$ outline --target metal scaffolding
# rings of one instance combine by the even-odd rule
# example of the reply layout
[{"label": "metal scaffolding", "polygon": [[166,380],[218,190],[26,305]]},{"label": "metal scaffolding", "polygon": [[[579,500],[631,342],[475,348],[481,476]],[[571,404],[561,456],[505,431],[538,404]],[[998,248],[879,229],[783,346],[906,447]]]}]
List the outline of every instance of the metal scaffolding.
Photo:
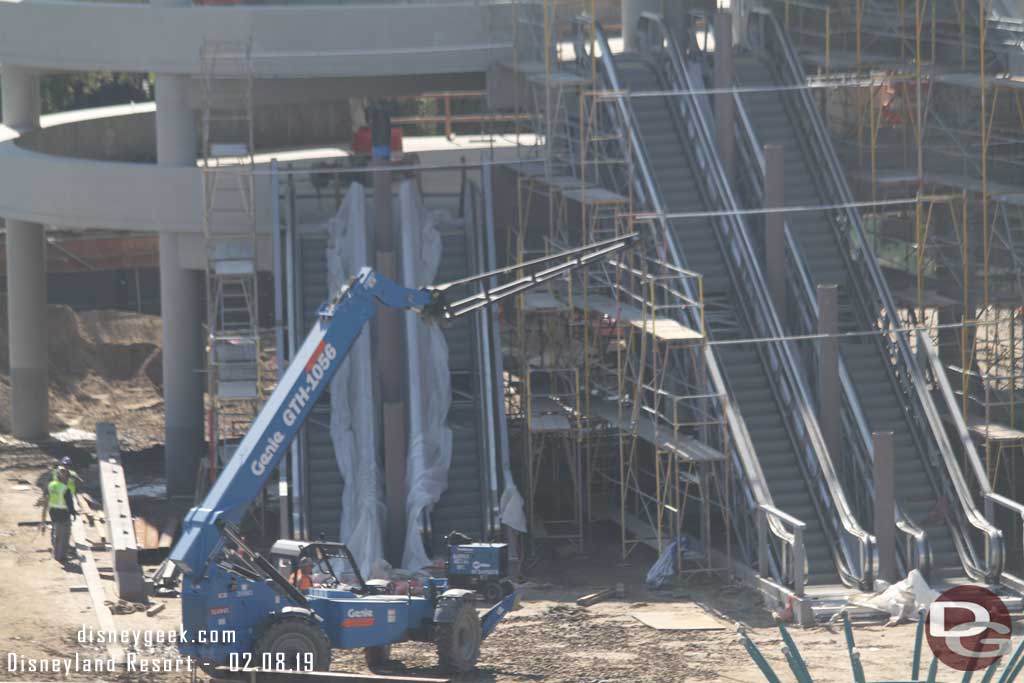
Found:
[{"label": "metal scaffolding", "polygon": [[529,107],[536,147],[521,147],[521,158],[536,161],[516,165],[517,225],[509,234],[507,252],[513,262],[560,249],[637,231],[651,236],[640,250],[520,297],[515,313],[515,363],[510,372],[510,413],[520,421],[522,465],[533,546],[555,539],[582,548],[591,523],[611,520],[620,528],[621,556],[626,558],[640,545],[675,553],[675,567],[680,571],[721,569],[728,562],[712,561],[713,550],[730,556],[728,462],[722,452],[705,444],[728,440],[718,396],[708,394],[703,358],[706,334],[683,323],[692,317],[702,319],[703,301],[685,296],[679,281],[689,278],[700,293],[700,275],[672,267],[665,258],[666,247],[649,226],[638,226],[634,219],[632,154],[607,113],[614,96],[597,84],[593,26],[577,16],[582,9],[593,15],[592,3],[540,0],[520,3],[522,16],[515,69],[526,89],[523,106]]},{"label": "metal scaffolding", "polygon": [[210,452],[197,493],[213,482],[221,464],[226,462],[258,411],[263,396],[260,369],[260,348],[254,195],[254,140],[252,87],[253,82],[251,42],[205,42],[201,50],[202,120],[203,221],[206,255],[207,309],[208,437]]},{"label": "metal scaffolding", "polygon": [[929,326],[973,439],[983,448],[986,468],[995,488],[1017,497],[1024,490],[1008,472],[1006,455],[1020,424],[1022,356],[1020,301],[1024,298],[1024,170],[1019,155],[1024,142],[1024,83],[1008,74],[1016,52],[1019,60],[1024,24],[999,16],[994,0],[940,2],[921,0],[837,2],[833,0],[773,0],[768,3],[786,25],[806,64],[817,74],[814,87],[858,199],[866,201],[911,200],[909,205],[863,212],[908,322]]}]

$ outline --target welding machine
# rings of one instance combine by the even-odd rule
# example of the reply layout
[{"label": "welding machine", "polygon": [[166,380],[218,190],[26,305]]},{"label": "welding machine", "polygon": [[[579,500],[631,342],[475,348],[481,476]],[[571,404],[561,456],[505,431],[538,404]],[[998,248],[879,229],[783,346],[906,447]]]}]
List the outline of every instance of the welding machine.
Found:
[{"label": "welding machine", "polygon": [[514,591],[514,585],[507,579],[508,569],[508,545],[504,543],[489,543],[467,542],[469,538],[458,532],[452,532],[448,537],[448,555],[446,563],[446,571],[449,587],[475,590],[487,603],[497,602]]}]

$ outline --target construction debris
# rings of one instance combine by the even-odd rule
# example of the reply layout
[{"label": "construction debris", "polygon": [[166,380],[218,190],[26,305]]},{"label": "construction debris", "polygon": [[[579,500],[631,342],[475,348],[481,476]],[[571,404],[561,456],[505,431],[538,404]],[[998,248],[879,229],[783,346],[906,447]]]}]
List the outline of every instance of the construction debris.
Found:
[{"label": "construction debris", "polygon": [[154,616],[158,614],[163,611],[166,607],[166,603],[158,603],[146,610],[146,615],[150,617]]},{"label": "construction debris", "polygon": [[716,617],[708,613],[698,605],[692,603],[688,604],[674,605],[671,610],[646,610],[633,612],[629,615],[646,626],[661,631],[696,631],[725,630],[728,625]]},{"label": "construction debris", "polygon": [[576,600],[576,604],[584,607],[588,607],[613,597],[622,597],[624,594],[624,584],[618,583],[615,587],[606,589],[580,597]]}]

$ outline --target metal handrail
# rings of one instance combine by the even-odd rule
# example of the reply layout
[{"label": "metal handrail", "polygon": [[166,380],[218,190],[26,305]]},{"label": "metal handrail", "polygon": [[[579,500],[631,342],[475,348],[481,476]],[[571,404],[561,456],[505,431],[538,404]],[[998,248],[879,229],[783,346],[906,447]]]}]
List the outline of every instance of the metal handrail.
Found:
[{"label": "metal handrail", "polygon": [[[983,535],[985,542],[983,566],[979,562],[963,525],[958,526],[964,537],[953,536],[968,574],[995,583],[1003,569],[1002,535],[976,507],[946,434],[937,410],[927,390],[924,375],[915,360],[906,335],[898,330],[901,325],[897,309],[887,284],[874,257],[858,212],[853,207],[853,197],[833,150],[821,116],[806,89],[797,89],[795,93],[807,118],[808,132],[815,140],[809,147],[818,153],[826,171],[823,180],[831,183],[833,191],[844,207],[839,220],[849,228],[853,238],[851,251],[867,256],[855,259],[844,253],[847,263],[861,276],[853,278],[866,297],[876,297],[875,303],[882,312],[879,340],[887,347],[896,372],[895,378],[907,400],[905,404],[915,415],[912,423],[918,430],[918,438],[933,440],[941,462],[934,462],[931,448],[922,449],[933,468],[945,469],[947,476],[934,471],[935,483],[944,488],[951,485],[953,497],[958,500],[964,521]],[[747,27],[753,27],[755,17],[768,24],[779,47],[790,79],[798,83],[806,82],[806,77],[787,36],[772,13],[762,8],[751,10],[751,22]],[[983,474],[979,461],[973,468]],[[965,454],[969,459],[973,454],[968,450]],[[769,37],[762,31],[762,39]]]},{"label": "metal handrail", "polygon": [[994,524],[994,509],[996,505],[1003,507],[1016,514],[1024,521],[1024,505],[995,492],[992,488],[983,468],[980,457],[960,410],[945,369],[930,337],[923,331],[917,331],[917,346],[919,354],[923,356],[926,365],[930,370],[941,400],[953,425],[968,460],[975,470],[975,478],[981,482],[981,494],[984,500],[986,518]]},{"label": "metal handrail", "polygon": [[[807,388],[789,342],[761,346],[772,367],[772,380],[782,383],[777,393],[793,433],[805,437],[798,440],[796,452],[804,461],[810,489],[814,495],[816,507],[824,508],[823,521],[829,521],[837,542],[837,565],[850,581],[866,590],[872,588],[872,537],[861,528],[847,501],[818,425]],[[741,276],[736,279],[739,285],[745,287],[743,301],[757,304],[748,315],[758,335],[779,338],[784,337],[784,331],[765,286],[758,259],[742,219],[735,215],[724,219],[732,223],[731,229],[720,232],[735,247],[727,250]],[[694,83],[674,38],[658,14],[643,12],[641,16],[641,35],[647,37],[648,46],[664,46],[673,70],[677,89],[690,92],[702,90],[702,84]],[[715,150],[711,130],[695,98],[676,98],[683,111],[692,104],[698,143],[706,149]],[[718,184],[716,191],[727,209],[739,208],[723,169],[718,164],[709,178]]]},{"label": "metal handrail", "polygon": [[[859,457],[853,460],[862,468],[861,479],[871,496],[874,487],[872,473],[863,471],[863,466],[873,460],[872,436],[844,360],[840,354],[838,360],[841,389],[843,393],[843,422],[849,432],[856,434],[856,438],[851,440],[851,446],[857,450]],[[793,237],[789,222],[784,220],[784,232],[787,256],[790,266],[787,270],[787,280],[798,297],[799,310],[802,316],[800,332],[811,334],[815,332],[819,314],[814,285],[801,249]],[[763,151],[739,93],[733,93],[737,116],[737,139],[741,152],[748,158],[743,166],[752,175],[749,184],[755,200],[759,202],[763,199],[763,182],[767,169]],[[896,504],[895,525],[906,537],[905,560],[908,568],[916,568],[927,577],[931,566],[931,554],[926,535],[906,514],[901,505]]]},{"label": "metal handrail", "polygon": [[[599,64],[612,92],[609,98],[614,104],[622,129],[619,133],[627,138],[640,172],[636,184],[639,197],[647,202],[654,211],[658,228],[664,236],[672,262],[677,268],[686,269],[685,263],[674,240],[660,195],[654,182],[645,150],[638,136],[634,115],[622,92],[609,43],[599,22],[587,16],[580,16],[573,21],[581,40],[577,41],[576,57],[581,63],[587,54],[581,31],[588,28],[593,31],[592,38],[600,52]],[[742,465],[733,472],[746,479],[745,491],[751,498],[752,507],[773,504],[743,419],[734,408],[712,347],[705,345],[702,350],[713,393],[722,396],[721,409],[731,436],[730,445],[731,455]],[[792,549],[794,538],[774,516],[767,525],[774,536]],[[691,299],[695,296],[690,283],[684,279],[679,286]],[[780,562],[774,578],[784,584],[781,572],[785,563]],[[761,565],[758,570],[767,578],[765,565]],[[692,310],[685,314],[693,318]]]},{"label": "metal handrail", "polygon": [[768,552],[767,531],[769,518],[791,526],[793,531],[786,534],[786,540],[792,548],[792,570],[794,591],[798,596],[803,594],[806,572],[806,556],[804,542],[805,523],[773,506],[768,504],[759,504],[757,509],[758,549],[758,570],[763,576],[764,568],[769,564]]}]

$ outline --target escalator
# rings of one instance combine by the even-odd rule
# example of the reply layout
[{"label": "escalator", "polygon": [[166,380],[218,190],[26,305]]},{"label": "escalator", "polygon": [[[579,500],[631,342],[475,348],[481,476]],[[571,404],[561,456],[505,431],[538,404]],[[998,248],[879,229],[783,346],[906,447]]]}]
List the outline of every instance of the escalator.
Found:
[{"label": "escalator", "polygon": [[[840,583],[831,551],[832,546],[817,516],[812,497],[795,455],[793,445],[765,368],[754,343],[723,346],[717,353],[722,369],[754,444],[775,505],[806,523],[804,541],[807,547],[808,585]],[[666,208],[671,213],[699,212],[711,210],[704,201],[683,143],[675,129],[670,99],[658,97],[646,97],[633,102],[638,129]],[[734,340],[750,336],[738,309],[735,290],[711,219],[674,220],[669,222],[686,258],[687,267],[703,274],[705,316],[710,336],[715,340]],[[635,54],[624,54],[615,58],[621,85],[632,92],[669,90],[660,79],[656,67],[643,57]]]},{"label": "escalator", "polygon": [[[786,223],[794,253],[789,258],[804,268],[811,285],[836,284],[839,295],[840,348],[843,380],[850,408],[858,410],[869,431],[893,431],[896,502],[911,524],[923,530],[928,548],[915,559],[905,556],[906,568],[930,569],[929,580],[990,579],[999,572],[998,533],[977,511],[961,475],[921,370],[916,367],[905,332],[863,335],[863,331],[902,325],[869,247],[865,247],[856,209],[849,206],[850,196],[832,150],[812,100],[805,90],[776,88],[804,82],[784,32],[770,15],[761,14],[758,34],[765,43],[734,60],[741,116],[759,145],[780,145],[785,154],[785,203],[791,207],[844,207],[825,210],[800,210],[787,214]],[[984,557],[973,549],[971,534],[984,536]],[[787,321],[791,332],[807,332],[806,327],[793,329],[793,321]],[[860,472],[870,473],[869,463]]]},{"label": "escalator", "polygon": [[[706,330],[715,345],[712,357],[736,414],[731,426],[755,463],[739,457],[746,487],[761,508],[775,508],[803,522],[803,546],[794,562],[803,562],[807,586],[866,585],[870,572],[870,538],[853,521],[829,463],[813,413],[806,407],[806,394],[786,343],[741,343],[746,338],[777,335],[780,330],[742,222],[736,214],[664,219],[656,228],[664,229],[677,267],[702,273]],[[706,113],[695,99],[642,95],[620,105],[630,136],[634,140],[644,185],[639,192],[653,210],[672,215],[732,209],[734,203],[707,132]],[[685,67],[671,60],[671,51],[649,50],[645,53],[626,53],[602,60],[609,85],[618,91],[638,93],[676,90],[687,87]],[[648,45],[661,45],[672,39],[667,36]],[[602,32],[597,28],[598,42],[603,43]],[[611,54],[604,43],[602,53]]]},{"label": "escalator", "polygon": [[[452,456],[446,489],[422,525],[428,549],[436,554],[444,545],[443,535],[457,529],[476,538],[493,538],[496,514],[501,441],[493,432],[503,421],[503,405],[497,398],[486,399],[501,376],[501,368],[485,362],[487,335],[495,332],[481,323],[482,316],[466,316],[443,328],[448,348],[453,400],[448,414],[448,425],[452,432]],[[301,492],[302,524],[296,532],[304,530],[308,538],[339,538],[342,482],[330,433],[330,397],[327,393],[317,404],[301,436]],[[477,214],[459,217],[460,203],[449,195],[427,196],[423,200],[430,209],[457,216],[440,222],[442,251],[435,282],[449,282],[495,267],[479,242],[487,226],[477,225]],[[325,229],[306,228],[296,239],[297,268],[296,295],[303,333],[316,321],[318,308],[327,294],[328,274],[326,258],[329,238]],[[489,411],[502,411],[498,420]]]}]

